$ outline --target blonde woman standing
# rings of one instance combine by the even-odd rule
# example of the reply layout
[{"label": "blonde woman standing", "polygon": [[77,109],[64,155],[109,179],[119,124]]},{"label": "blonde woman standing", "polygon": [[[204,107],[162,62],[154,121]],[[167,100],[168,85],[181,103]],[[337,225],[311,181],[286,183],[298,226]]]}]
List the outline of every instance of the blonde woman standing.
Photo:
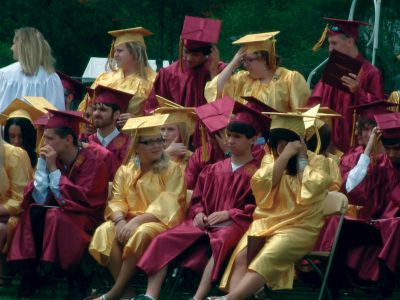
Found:
[{"label": "blonde woman standing", "polygon": [[[152,88],[156,73],[149,66],[144,37],[152,34],[151,32],[141,27],[111,31],[107,32],[116,39],[112,46],[110,52],[108,64],[109,71],[102,74],[95,80],[91,87],[93,89],[100,85],[123,91],[134,95],[130,101],[127,113],[121,114],[118,123],[119,126],[123,126],[130,117],[144,115],[144,104]],[[83,112],[88,105],[86,96],[79,106],[78,110]]]},{"label": "blonde woman standing", "polygon": [[36,28],[28,27],[24,27],[16,30],[11,48],[13,53],[13,57],[17,62],[0,69],[0,111],[3,111],[15,98],[19,98],[23,96],[40,96],[46,98],[60,110],[65,109],[64,98],[64,90],[60,78],[55,72],[54,67],[55,59],[53,58],[51,48],[42,34]]}]

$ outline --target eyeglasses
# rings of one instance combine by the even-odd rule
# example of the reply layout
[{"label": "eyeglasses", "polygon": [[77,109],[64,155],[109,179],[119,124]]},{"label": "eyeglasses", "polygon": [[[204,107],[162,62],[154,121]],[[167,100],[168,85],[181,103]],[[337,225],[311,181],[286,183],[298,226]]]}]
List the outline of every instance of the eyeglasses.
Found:
[{"label": "eyeglasses", "polygon": [[138,143],[148,146],[161,145],[163,144],[164,140],[160,138],[156,139],[153,139],[138,141]]},{"label": "eyeglasses", "polygon": [[241,60],[241,64],[249,64],[253,62],[254,61],[258,60],[260,58],[258,57],[249,57],[251,58],[247,57],[249,58],[242,58]]}]

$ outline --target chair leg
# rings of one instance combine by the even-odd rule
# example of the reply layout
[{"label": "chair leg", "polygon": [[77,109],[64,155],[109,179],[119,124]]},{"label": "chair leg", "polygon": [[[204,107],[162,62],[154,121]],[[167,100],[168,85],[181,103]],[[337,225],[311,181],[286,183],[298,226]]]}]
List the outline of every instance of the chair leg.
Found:
[{"label": "chair leg", "polygon": [[327,265],[323,279],[319,295],[318,300],[322,300],[324,295],[324,294],[325,289],[328,296],[328,299],[330,300],[332,299],[331,294],[328,287],[328,280],[332,263],[339,238],[344,218],[344,215],[341,215],[339,220],[338,227],[335,237],[334,242],[332,246],[331,253],[330,253]]},{"label": "chair leg", "polygon": [[[172,287],[171,288],[169,295],[167,296],[167,300],[172,300],[176,299],[174,296],[180,280],[181,280],[183,269],[179,267],[173,271],[172,276],[171,274],[171,279],[173,279],[174,278]],[[175,270],[176,270],[176,274],[175,271]]]}]

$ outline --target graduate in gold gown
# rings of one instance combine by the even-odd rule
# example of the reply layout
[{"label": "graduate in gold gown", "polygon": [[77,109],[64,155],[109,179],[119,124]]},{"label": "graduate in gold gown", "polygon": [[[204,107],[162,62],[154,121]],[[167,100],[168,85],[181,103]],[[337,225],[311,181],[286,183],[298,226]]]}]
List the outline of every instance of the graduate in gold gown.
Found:
[{"label": "graduate in gold gown", "polygon": [[[144,36],[151,35],[151,32],[141,27],[126,29],[111,31],[107,32],[116,38],[111,48],[109,60],[109,65],[111,70],[100,75],[91,86],[93,90],[97,85],[101,85],[127,92],[134,95],[129,104],[127,113],[121,114],[118,125],[123,126],[129,117],[136,116],[142,116],[144,113],[144,104],[152,88],[156,73],[149,66],[144,39]],[[88,97],[87,95],[78,107],[79,111],[84,112],[87,105]]]},{"label": "graduate in gold gown", "polygon": [[[300,73],[279,66],[279,60],[275,54],[275,36],[280,32],[266,32],[268,33],[249,34],[232,43],[242,45],[232,60],[222,72],[206,84],[205,91],[205,96],[208,102],[214,101],[226,95],[237,101],[242,102],[241,96],[252,96],[264,103],[280,112],[284,112],[293,111],[297,108],[304,107],[310,95],[310,91],[304,78]],[[235,69],[242,63],[245,69],[234,74]]]},{"label": "graduate in gold gown", "polygon": [[[323,224],[323,202],[331,186],[337,184],[331,174],[329,159],[321,155],[317,155],[307,149],[303,139],[305,132],[304,124],[302,118],[293,116],[274,116],[272,122],[269,143],[272,152],[265,155],[260,168],[251,179],[251,187],[256,200],[257,206],[253,215],[253,222],[236,247],[221,281],[220,287],[229,293],[220,299],[246,299],[266,284],[273,289],[285,289],[292,288],[294,273],[294,263],[311,250]],[[255,244],[248,243],[248,236],[263,237],[258,249],[254,249]],[[247,252],[256,254],[252,259],[251,255],[248,262]]]},{"label": "graduate in gold gown", "polygon": [[[32,180],[32,170],[30,160],[25,150],[21,148],[13,146],[4,142],[0,135],[0,221],[0,287],[3,283],[3,269],[5,254],[6,254],[13,235],[13,233],[18,221],[18,216],[21,211],[20,207],[22,202],[23,195],[23,191],[29,180]],[[0,119],[6,119],[7,117],[3,115],[0,115]]]},{"label": "graduate in gold gown", "polygon": [[163,141],[160,134],[160,128],[168,118],[168,114],[135,118],[130,118],[122,130],[132,131],[132,138],[134,145],[135,158],[126,165],[122,165],[118,170],[114,179],[111,199],[108,203],[105,215],[107,221],[97,228],[89,248],[89,252],[99,263],[108,267],[115,280],[113,288],[98,299],[117,299],[131,297],[133,292],[127,288],[127,284],[135,272],[137,262],[153,238],[160,233],[180,223],[184,219],[186,191],[182,169],[179,165],[169,160],[164,154],[162,145]]},{"label": "graduate in gold gown", "polygon": [[180,164],[184,172],[188,161],[192,154],[192,153],[189,149],[190,138],[194,133],[197,117],[193,108],[184,107],[169,100],[157,95],[156,97],[160,107],[153,112],[156,114],[170,114],[166,122],[161,128],[161,134],[164,144],[165,152],[171,160]]}]

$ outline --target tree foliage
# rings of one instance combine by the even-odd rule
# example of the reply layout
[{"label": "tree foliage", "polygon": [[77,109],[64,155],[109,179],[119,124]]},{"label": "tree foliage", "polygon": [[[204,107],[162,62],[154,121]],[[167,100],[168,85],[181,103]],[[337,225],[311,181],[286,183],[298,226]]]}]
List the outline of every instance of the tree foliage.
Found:
[{"label": "tree foliage", "polygon": [[[228,62],[238,49],[230,43],[244,34],[277,30],[281,32],[277,37],[277,50],[283,59],[283,65],[289,68],[298,70],[305,76],[328,55],[326,47],[315,53],[310,50],[318,39],[325,25],[322,16],[348,18],[351,0],[294,0],[290,1],[272,0],[255,0],[251,1],[235,0],[204,0],[200,1],[182,0],[121,0],[117,1],[103,0],[1,0],[0,18],[3,24],[0,28],[0,67],[13,62],[10,48],[15,29],[24,26],[32,26],[38,28],[45,36],[51,45],[57,61],[57,68],[71,75],[80,76],[91,56],[108,56],[111,40],[106,31],[139,26],[146,27],[155,34],[145,39],[150,59],[163,59],[172,60],[176,59],[181,28],[185,15],[220,18],[223,22],[219,46],[222,59]],[[396,59],[396,54],[400,54],[400,19],[398,14],[400,3],[396,0],[384,0],[382,6],[380,42],[376,64],[384,71],[386,91],[392,90],[397,84],[393,79],[399,72],[400,63]],[[373,0],[359,1],[354,18],[373,23]],[[367,41],[371,34],[371,28],[363,29],[360,46]],[[370,48],[361,49],[369,58],[371,54]]]}]

